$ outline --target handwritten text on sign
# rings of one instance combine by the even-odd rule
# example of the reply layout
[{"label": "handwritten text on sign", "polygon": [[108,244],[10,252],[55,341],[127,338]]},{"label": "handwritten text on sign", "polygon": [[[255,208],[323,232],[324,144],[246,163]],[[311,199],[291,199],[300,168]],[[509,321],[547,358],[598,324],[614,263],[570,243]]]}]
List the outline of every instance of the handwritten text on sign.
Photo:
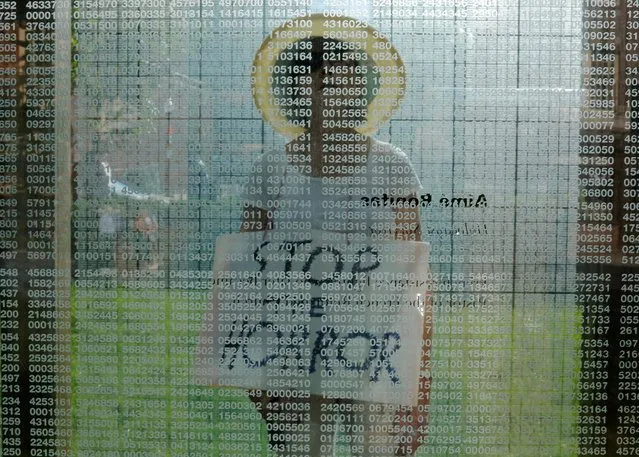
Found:
[{"label": "handwritten text on sign", "polygon": [[213,304],[205,315],[196,358],[196,375],[200,383],[271,390],[274,395],[303,396],[310,393],[332,397],[411,405],[416,403],[424,315],[422,295],[428,270],[428,244],[398,241],[348,242],[345,235],[329,232],[313,231],[307,239],[287,240],[270,233],[244,233],[218,237],[214,269]]}]

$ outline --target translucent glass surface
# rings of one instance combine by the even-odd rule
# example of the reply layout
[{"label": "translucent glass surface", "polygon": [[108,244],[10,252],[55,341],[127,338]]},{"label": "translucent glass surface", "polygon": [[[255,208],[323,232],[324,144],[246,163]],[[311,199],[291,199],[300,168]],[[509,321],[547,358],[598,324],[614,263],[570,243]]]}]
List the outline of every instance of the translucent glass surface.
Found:
[{"label": "translucent glass surface", "polygon": [[639,456],[639,3],[632,0],[20,0],[0,2],[0,392],[3,456],[261,456],[300,457],[481,456]]}]

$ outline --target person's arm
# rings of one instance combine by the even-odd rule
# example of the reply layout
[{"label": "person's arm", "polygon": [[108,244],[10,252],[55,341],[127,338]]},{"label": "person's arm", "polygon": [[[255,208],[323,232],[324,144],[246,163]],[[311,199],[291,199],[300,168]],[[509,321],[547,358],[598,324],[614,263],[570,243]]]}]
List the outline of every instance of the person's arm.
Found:
[{"label": "person's arm", "polygon": [[[426,435],[423,430],[427,430],[429,419],[428,406],[430,402],[431,379],[430,374],[430,354],[433,325],[433,317],[432,294],[430,288],[424,292],[424,309],[423,324],[422,347],[420,361],[420,374],[418,392],[419,397],[417,406],[399,413],[399,420],[395,423],[401,427],[412,428],[412,433],[406,433],[412,437],[411,444],[398,446],[396,456],[412,456],[420,445],[425,441]],[[419,207],[411,208],[395,208],[395,236],[396,240],[413,241],[422,241],[422,237],[419,213]]]},{"label": "person's arm", "polygon": [[398,185],[392,189],[392,194],[398,197],[406,197],[403,202],[415,202],[414,206],[405,205],[404,207],[398,206],[394,208],[395,216],[395,239],[407,241],[421,241],[422,237],[420,219],[420,195],[422,188],[420,181],[410,161],[404,152],[397,148],[393,148],[395,152],[391,164],[397,164],[398,171],[393,171],[393,176],[397,179]]},{"label": "person's arm", "polygon": [[[270,222],[268,217],[267,210],[257,207],[246,201],[243,207],[242,212],[242,221],[240,225],[240,232],[256,232],[266,230],[270,228]],[[267,420],[267,405],[269,401],[269,397],[267,397],[266,392],[259,389],[248,390],[248,395],[250,400],[254,405],[264,420]],[[258,196],[262,197],[262,188],[258,186]],[[253,197],[253,195],[249,195],[248,198]],[[244,195],[245,198],[248,196]]]}]

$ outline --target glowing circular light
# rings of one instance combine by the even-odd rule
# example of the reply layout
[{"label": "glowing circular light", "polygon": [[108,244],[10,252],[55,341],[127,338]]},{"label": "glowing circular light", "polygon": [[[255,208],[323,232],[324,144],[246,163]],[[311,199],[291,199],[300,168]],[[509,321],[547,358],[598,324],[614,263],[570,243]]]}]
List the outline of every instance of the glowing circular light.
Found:
[{"label": "glowing circular light", "polygon": [[345,16],[327,17],[323,14],[313,14],[289,20],[269,34],[257,52],[253,62],[251,78],[254,102],[264,119],[278,132],[288,137],[296,137],[305,132],[306,128],[294,124],[280,111],[280,107],[276,104],[272,86],[269,80],[280,54],[294,43],[318,37],[331,40],[356,43],[358,50],[365,51],[376,67],[379,84],[368,106],[366,121],[363,126],[356,128],[359,133],[370,135],[386,122],[401,105],[405,94],[406,76],[404,65],[400,55],[390,42],[388,38],[362,21]]}]

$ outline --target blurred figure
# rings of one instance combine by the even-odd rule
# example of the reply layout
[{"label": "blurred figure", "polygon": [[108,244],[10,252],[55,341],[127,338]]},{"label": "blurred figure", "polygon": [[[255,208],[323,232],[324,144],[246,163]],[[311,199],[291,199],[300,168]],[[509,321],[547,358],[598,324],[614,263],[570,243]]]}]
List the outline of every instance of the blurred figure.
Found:
[{"label": "blurred figure", "polygon": [[138,269],[146,268],[151,271],[158,271],[158,251],[157,247],[158,237],[158,223],[153,215],[145,211],[139,211],[136,217],[134,225],[134,230],[137,236],[134,242],[137,266]]},{"label": "blurred figure", "polygon": [[[255,164],[243,197],[245,204],[240,231],[262,231],[275,229],[286,223],[287,212],[275,208],[294,208],[301,204],[310,209],[309,220],[311,229],[364,235],[376,239],[421,241],[418,205],[366,205],[361,197],[389,195],[400,199],[417,198],[421,185],[406,155],[399,149],[369,137],[367,125],[372,117],[384,118],[386,113],[370,113],[368,107],[384,85],[375,62],[357,43],[316,37],[288,43],[276,60],[270,91],[274,96],[271,101],[275,106],[257,106],[266,112],[277,109],[297,133],[282,151],[265,152]],[[250,395],[267,424],[271,448],[283,457],[333,456],[336,423],[321,418],[332,416],[325,411],[339,411],[352,457],[388,457],[413,454],[418,446],[427,423],[430,383],[426,368],[429,358],[425,355],[421,358],[425,377],[420,380],[420,406],[413,408],[399,408],[393,405],[311,395],[309,399],[267,396],[263,391],[251,391]],[[430,319],[425,319],[424,340],[430,340]],[[391,111],[396,107],[382,105],[380,109]],[[426,309],[427,318],[433,310],[428,302]],[[318,14],[312,20],[323,20]],[[265,43],[261,49],[271,49]],[[301,415],[290,411],[305,411]]]}]

